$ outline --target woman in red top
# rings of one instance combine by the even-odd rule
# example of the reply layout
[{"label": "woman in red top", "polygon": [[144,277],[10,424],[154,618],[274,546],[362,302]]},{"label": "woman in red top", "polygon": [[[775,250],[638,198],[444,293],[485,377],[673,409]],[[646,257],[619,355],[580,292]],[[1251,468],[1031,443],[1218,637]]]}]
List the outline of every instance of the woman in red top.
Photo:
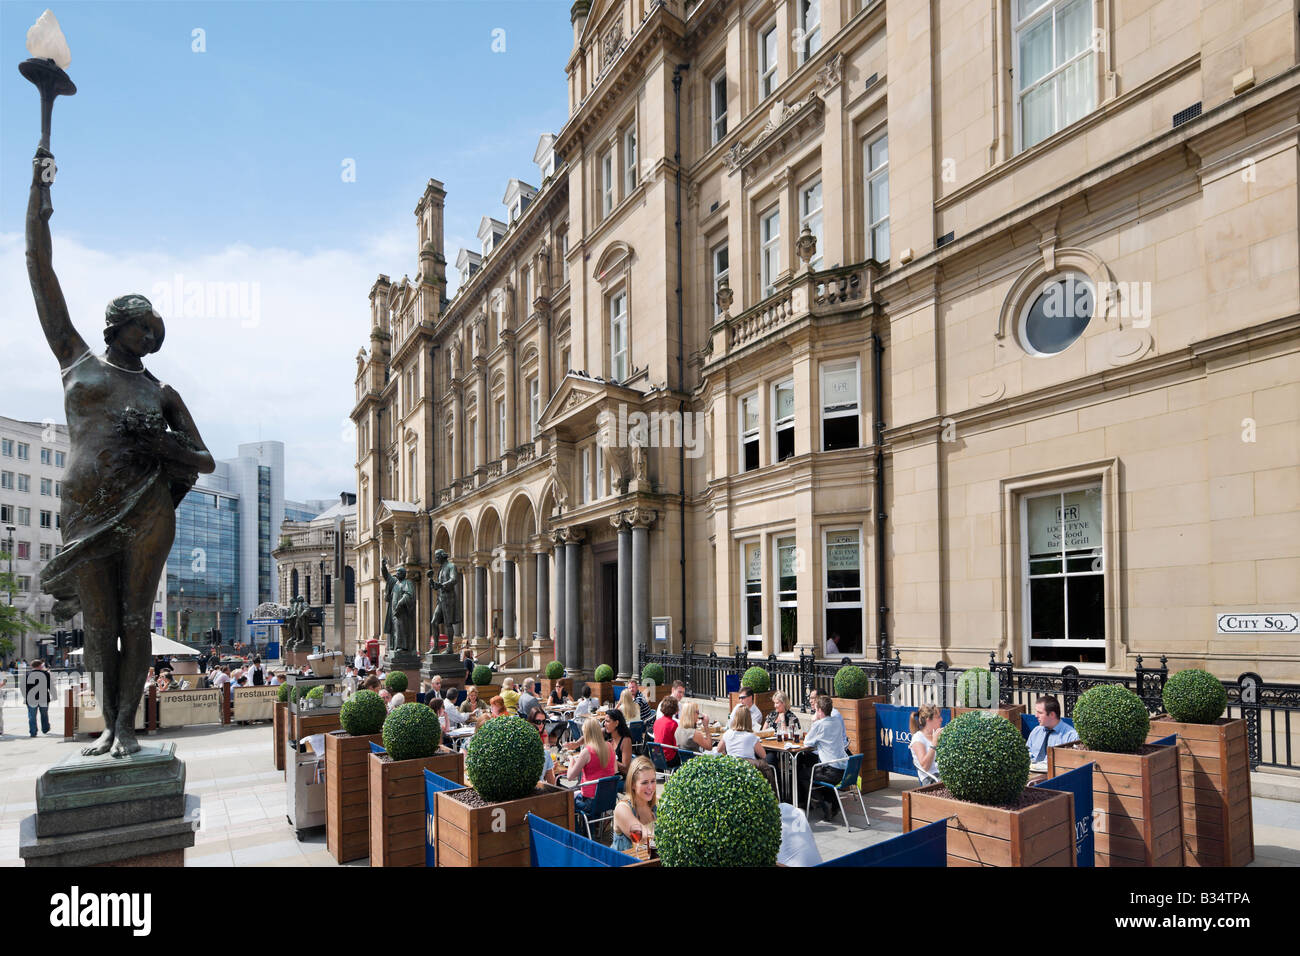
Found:
[{"label": "woman in red top", "polygon": [[617,775],[616,752],[605,739],[600,721],[588,717],[583,724],[583,746],[567,770],[566,779],[584,781],[580,795],[575,795],[575,809],[585,813],[586,806],[595,797],[596,785],[588,782]]},{"label": "woman in red top", "polygon": [[671,697],[667,697],[659,705],[660,715],[655,722],[653,731],[654,741],[664,745],[663,752],[666,760],[672,765],[677,764],[677,752],[675,748],[667,745],[676,744],[676,736],[679,724],[676,719],[677,709],[677,701]]}]

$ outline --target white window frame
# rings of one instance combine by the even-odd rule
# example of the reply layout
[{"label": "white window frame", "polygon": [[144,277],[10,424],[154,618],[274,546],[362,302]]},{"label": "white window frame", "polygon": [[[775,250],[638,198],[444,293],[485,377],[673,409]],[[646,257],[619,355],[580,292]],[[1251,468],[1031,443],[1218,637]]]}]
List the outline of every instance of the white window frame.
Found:
[{"label": "white window frame", "polygon": [[[799,60],[800,66],[813,56],[820,49],[822,35],[821,26],[822,20],[820,6],[820,0],[798,0],[799,29],[803,32],[799,48]],[[814,13],[815,19],[809,16]]]},{"label": "white window frame", "polygon": [[[1104,497],[1105,486],[1100,477],[1096,480],[1055,488],[1025,489],[1019,493],[1019,512],[1021,611],[1024,661],[1031,666],[1056,666],[1054,661],[1034,661],[1031,649],[1035,647],[1087,649],[1101,648],[1107,660],[1074,664],[1081,668],[1103,669],[1109,665],[1107,645],[1109,634],[1105,632],[1100,639],[1069,640],[1069,616],[1068,589],[1065,585],[1064,611],[1065,639],[1033,639],[1032,631],[1031,580],[1101,576],[1104,605],[1108,595],[1109,583],[1106,579],[1107,549],[1107,516]],[[1030,575],[1029,554],[1028,500],[1035,498],[1055,496],[1060,502],[1067,493],[1093,490],[1102,498],[1102,506],[1099,510],[1102,526],[1099,533],[1101,538],[1101,566],[1087,571],[1069,571],[1063,554],[1062,570],[1058,573]],[[1108,629],[1110,623],[1108,614],[1103,614],[1103,628]]]},{"label": "white window frame", "polygon": [[52,511],[46,510],[40,510],[39,515],[39,527],[43,529],[51,529],[53,526]]},{"label": "white window frame", "polygon": [[[721,318],[722,310],[717,300],[717,293],[724,283],[729,285],[729,242],[725,240],[714,246],[710,251],[711,270],[713,274],[713,306],[715,318]],[[726,256],[726,266],[719,269],[719,260],[722,255]]]},{"label": "white window frame", "polygon": [[476,470],[479,466],[478,456],[479,452],[478,447],[478,427],[477,416],[471,416],[468,420],[469,455],[470,471]]},{"label": "white window frame", "polygon": [[779,84],[778,75],[779,61],[776,24],[772,23],[758,32],[758,60],[759,82],[758,89],[760,101],[764,100],[773,93]]},{"label": "white window frame", "polygon": [[603,447],[598,441],[595,447],[594,482],[595,486],[594,493],[594,500],[599,500],[605,497],[605,473]]},{"label": "white window frame", "polygon": [[40,480],[40,494],[44,496],[52,496],[52,481],[48,478],[42,477]]},{"label": "white window frame", "polygon": [[[821,410],[820,420],[821,424],[819,439],[822,450],[825,451],[825,422],[831,419],[853,417],[858,418],[858,448],[862,447],[862,430],[861,367],[860,359],[856,357],[851,359],[826,361],[821,364],[819,390]],[[855,394],[852,408],[838,408],[828,412],[827,374],[851,368],[853,369],[853,380],[855,387]],[[844,406],[848,403],[838,403]]]},{"label": "white window frame", "polygon": [[591,451],[588,446],[581,449],[580,460],[580,504],[586,504],[592,500],[591,477]]},{"label": "white window frame", "polygon": [[540,376],[534,375],[528,379],[529,415],[531,424],[530,433],[534,439],[539,435],[539,424],[541,406],[540,399]]},{"label": "white window frame", "polygon": [[614,186],[614,154],[612,148],[606,150],[602,155],[600,160],[601,168],[601,193],[602,197],[601,218],[604,219],[610,215],[615,205]]},{"label": "white window frame", "polygon": [[31,527],[31,508],[19,506],[16,510],[17,519],[15,523],[20,526]]},{"label": "white window frame", "polygon": [[61,468],[65,466],[65,453],[61,451],[55,451],[55,466]]},{"label": "white window frame", "polygon": [[609,304],[610,363],[610,377],[616,382],[621,382],[627,378],[629,370],[630,349],[628,339],[628,329],[627,293],[624,288],[610,295]]},{"label": "white window frame", "polygon": [[[761,421],[761,411],[759,407],[759,392],[756,390],[739,398],[737,404],[737,431],[739,435],[739,457],[737,471],[743,473],[761,467],[761,445],[760,441]],[[753,469],[746,468],[746,447],[751,441],[759,445],[759,453],[756,457],[756,463]],[[752,403],[759,420],[752,428],[747,428],[746,417],[746,403]]]},{"label": "white window frame", "polygon": [[506,404],[504,398],[499,398],[497,404],[498,457],[504,455],[507,450],[507,423]]},{"label": "white window frame", "polygon": [[[30,475],[22,473],[18,473],[16,477],[17,481],[16,487],[18,492],[23,493],[30,493]],[[41,479],[44,481],[49,479]]]},{"label": "white window frame", "polygon": [[[888,207],[882,213],[873,207],[873,187],[878,180],[883,180],[886,197],[889,189],[888,132],[883,132],[864,141],[863,154],[864,182],[864,201],[866,248],[866,256],[884,264],[888,264],[890,253],[890,224]],[[885,146],[885,158],[877,167],[871,167],[872,148],[882,142]],[[877,230],[884,229],[886,249],[882,250],[878,249],[876,240]]]},{"label": "white window frame", "polygon": [[[723,139],[727,133],[728,105],[727,100],[727,77],[725,67],[711,78],[709,87],[710,107],[710,145],[715,145]],[[721,101],[719,105],[719,84],[721,88]]]},{"label": "white window frame", "polygon": [[[815,255],[810,261],[809,266],[814,271],[820,270],[824,261],[824,196],[821,176],[819,175],[799,189],[800,236],[805,226],[809,227],[812,234],[817,240]],[[816,192],[816,207],[810,206],[810,198]]]},{"label": "white window frame", "polygon": [[570,276],[568,257],[569,247],[569,237],[567,231],[560,235],[561,272],[562,284],[567,284],[569,280]]},{"label": "white window frame", "polygon": [[[773,592],[775,600],[775,618],[773,628],[773,652],[779,654],[795,653],[798,648],[798,599],[797,580],[800,569],[799,564],[797,539],[793,529],[786,533],[780,533],[772,535],[773,573]],[[796,587],[793,592],[781,591],[781,558],[782,542],[789,542],[794,551]],[[795,609],[796,625],[793,647],[787,651],[781,645],[781,611],[787,608]],[[787,594],[793,597],[782,597]]]},{"label": "white window frame", "polygon": [[[1056,17],[1058,11],[1073,0],[1040,0],[1041,5],[1022,20],[1019,19],[1019,2],[1011,0],[1012,28],[1011,34],[1015,140],[1015,152],[1019,153],[1051,137],[1073,123],[1062,124],[1060,113],[1062,91],[1056,89],[1052,98],[1053,108],[1052,130],[1035,143],[1026,145],[1024,139],[1023,104],[1026,97],[1046,85],[1053,84],[1073,66],[1092,57],[1095,51],[1095,41],[1062,63],[1056,64]],[[1052,32],[1053,68],[1027,88],[1021,89],[1019,79],[1021,74],[1020,57],[1020,35],[1024,32],[1033,29],[1045,18],[1052,19]],[[1085,116],[1097,108],[1097,87],[1094,67],[1090,74],[1090,103],[1080,116]],[[1085,3],[1092,21],[1088,31],[1090,37],[1094,37],[1096,28],[1095,11],[1091,3]]]},{"label": "white window frame", "polygon": [[637,138],[635,122],[624,131],[622,139],[624,166],[624,197],[631,194],[638,182],[637,159]]},{"label": "white window frame", "polygon": [[760,214],[759,223],[760,266],[761,298],[765,298],[775,293],[775,281],[781,270],[781,234],[780,207],[777,205]]},{"label": "white window frame", "polygon": [[[771,461],[776,464],[779,460],[779,434],[784,428],[788,428],[793,432],[795,428],[796,416],[792,402],[792,412],[784,418],[779,417],[779,390],[789,388],[793,397],[794,387],[794,379],[790,378],[773,383],[771,387],[771,401],[772,417],[771,434],[772,438],[771,453]],[[793,446],[792,453],[790,457],[794,457]]]},{"label": "white window frame", "polygon": [[[822,532],[822,573],[821,577],[823,617],[822,640],[816,656],[824,657],[825,641],[830,637],[829,622],[829,611],[834,610],[857,610],[860,616],[862,647],[857,654],[865,654],[868,637],[867,621],[864,613],[866,605],[865,548],[862,525],[843,525],[824,528]],[[831,601],[829,579],[830,571],[828,549],[830,535],[856,531],[858,552],[858,599],[854,601]],[[838,588],[835,591],[848,591],[854,589]]]},{"label": "white window frame", "polygon": [[17,458],[20,460],[30,460],[30,444],[18,442],[17,447]]},{"label": "white window frame", "polygon": [[[749,653],[763,654],[767,648],[763,623],[764,609],[764,600],[762,548],[761,539],[749,539],[739,542],[740,584],[740,618],[743,638]],[[751,549],[757,550],[759,557],[759,575],[757,580],[749,579],[748,574],[749,565],[747,552]],[[751,632],[751,625],[755,623],[749,618],[749,608],[750,598],[758,598],[758,610],[757,633]]]},{"label": "white window frame", "polygon": [[0,489],[7,490],[14,490],[15,486],[15,472],[4,471],[0,473]]},{"label": "white window frame", "polygon": [[40,451],[40,463],[47,466],[52,464],[52,450],[46,447],[42,447]]},{"label": "white window frame", "polygon": [[0,453],[5,457],[14,457],[14,440],[6,438],[4,439],[0,439]]},{"label": "white window frame", "polygon": [[418,445],[412,444],[408,449],[408,490],[409,500],[414,502],[419,500],[418,477]]}]

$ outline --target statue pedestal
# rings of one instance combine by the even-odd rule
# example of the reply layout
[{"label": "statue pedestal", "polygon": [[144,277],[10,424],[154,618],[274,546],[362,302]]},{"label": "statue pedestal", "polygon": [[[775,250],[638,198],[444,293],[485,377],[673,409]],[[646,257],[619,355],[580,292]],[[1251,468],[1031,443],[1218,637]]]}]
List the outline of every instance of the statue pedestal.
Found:
[{"label": "statue pedestal", "polygon": [[309,660],[310,652],[306,650],[294,650],[284,652],[284,662],[286,666],[295,670],[309,665]]},{"label": "statue pedestal", "polygon": [[421,670],[421,659],[411,651],[398,650],[387,653],[382,662],[384,668],[387,672],[400,671],[405,672],[409,686],[403,696],[407,702],[415,702],[416,696],[420,690]]},{"label": "statue pedestal", "polygon": [[465,675],[464,664],[456,653],[435,653],[429,652],[423,659],[420,670],[420,676],[426,681],[439,674],[442,678],[442,686],[444,690],[450,687],[461,688],[465,686]]},{"label": "statue pedestal", "polygon": [[19,854],[27,866],[183,866],[185,849],[193,846],[199,822],[200,797],[184,794],[185,766],[174,754],[175,744],[143,746],[140,751],[127,757],[70,755],[40,776],[36,789],[37,813],[21,821]]}]

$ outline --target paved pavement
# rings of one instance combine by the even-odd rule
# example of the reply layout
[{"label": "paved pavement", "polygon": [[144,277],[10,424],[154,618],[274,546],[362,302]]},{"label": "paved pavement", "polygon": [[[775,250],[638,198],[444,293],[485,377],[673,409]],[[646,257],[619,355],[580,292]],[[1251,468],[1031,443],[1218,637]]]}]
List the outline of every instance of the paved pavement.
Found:
[{"label": "paved pavement", "polygon": [[[187,790],[202,797],[203,822],[194,847],[187,852],[187,866],[337,866],[325,847],[324,828],[309,832],[300,843],[285,817],[285,785],[283,775],[272,767],[270,724],[246,726],[206,726],[151,736],[149,742],[176,742],[178,755],[187,763]],[[18,836],[20,820],[35,812],[34,793],[37,778],[49,766],[73,751],[73,744],[62,739],[62,710],[51,709],[51,734],[31,739],[27,733],[25,708],[12,706],[3,708],[5,735],[0,737],[0,866],[19,866]],[[864,795],[872,827],[858,830],[861,821],[854,798],[849,813],[855,828],[850,834],[841,823],[814,822],[813,831],[822,859],[829,859],[902,833],[901,792],[916,785],[913,779],[895,775],[888,789]],[[1300,866],[1300,804],[1256,797],[1254,803],[1257,865]]]}]

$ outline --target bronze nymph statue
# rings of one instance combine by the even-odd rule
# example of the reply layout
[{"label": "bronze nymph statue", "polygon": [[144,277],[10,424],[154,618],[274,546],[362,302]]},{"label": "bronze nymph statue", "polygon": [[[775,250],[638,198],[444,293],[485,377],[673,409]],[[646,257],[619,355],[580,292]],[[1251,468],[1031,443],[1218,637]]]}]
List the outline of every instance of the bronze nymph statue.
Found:
[{"label": "bronze nymph statue", "polygon": [[175,508],[201,474],[214,471],[214,462],[179,394],[143,368],[142,357],[160,350],[165,334],[163,320],[144,296],[132,294],[116,298],[106,307],[105,354],[93,354],[72,323],[53,266],[49,220],[53,158],[48,148],[48,116],[43,141],[35,156],[26,219],[26,253],[30,281],[40,322],[62,374],[71,450],[63,480],[61,516],[65,549],[46,565],[40,587],[55,598],[55,617],[66,620],[79,611],[83,614],[86,665],[106,729],[83,754],[125,756],[141,749],[132,728],[151,660],[151,613],[155,590],[175,535]]}]

